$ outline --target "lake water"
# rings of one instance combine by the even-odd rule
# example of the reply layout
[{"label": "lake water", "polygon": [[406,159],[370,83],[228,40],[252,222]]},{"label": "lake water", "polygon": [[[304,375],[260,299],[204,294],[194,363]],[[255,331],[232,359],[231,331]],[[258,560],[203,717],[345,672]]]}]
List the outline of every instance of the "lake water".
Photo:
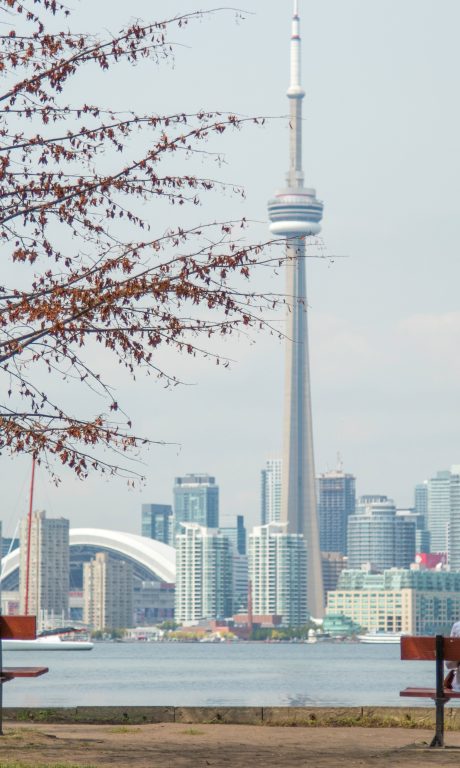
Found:
[{"label": "lake water", "polygon": [[[49,674],[34,680],[15,680],[4,687],[4,706],[57,707],[90,705],[251,706],[408,706],[409,700],[399,698],[399,691],[409,685],[434,686],[434,662],[400,662],[398,645],[371,645],[320,642],[316,644],[273,644],[259,643],[219,644],[135,643],[131,644],[99,643],[90,652],[4,652],[4,666],[44,665],[50,668]],[[427,700],[410,700],[410,706],[427,706]]]}]

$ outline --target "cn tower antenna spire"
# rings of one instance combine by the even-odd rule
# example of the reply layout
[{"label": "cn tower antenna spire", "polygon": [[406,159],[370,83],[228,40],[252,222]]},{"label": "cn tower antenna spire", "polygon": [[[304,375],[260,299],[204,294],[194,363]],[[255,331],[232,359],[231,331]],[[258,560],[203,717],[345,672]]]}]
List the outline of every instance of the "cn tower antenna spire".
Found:
[{"label": "cn tower antenna spire", "polygon": [[300,27],[299,4],[298,0],[294,0],[294,7],[292,23],[290,64],[290,83],[287,94],[290,101],[291,134],[290,139],[290,166],[288,176],[288,187],[303,187],[304,179],[302,164],[302,103],[305,93],[301,85],[301,44]]},{"label": "cn tower antenna spire", "polygon": [[317,199],[315,190],[305,186],[302,159],[302,105],[305,94],[301,84],[301,46],[299,0],[294,0],[290,49],[290,82],[287,94],[290,105],[289,137],[290,144],[287,188],[280,190],[269,203],[270,228],[275,237],[286,237],[286,295],[291,306],[286,319],[286,363],[281,521],[288,523],[289,533],[303,535],[307,551],[307,570],[306,589],[308,610],[313,617],[321,617],[324,612],[322,569],[316,499],[308,336],[305,239],[320,233],[323,210],[323,203]]}]

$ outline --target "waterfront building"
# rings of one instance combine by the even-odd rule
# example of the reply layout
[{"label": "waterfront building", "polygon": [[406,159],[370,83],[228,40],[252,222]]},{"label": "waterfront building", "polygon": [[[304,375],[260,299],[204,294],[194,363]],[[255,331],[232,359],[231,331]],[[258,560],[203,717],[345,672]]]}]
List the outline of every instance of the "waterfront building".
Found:
[{"label": "waterfront building", "polygon": [[307,555],[303,535],[287,532],[287,524],[271,523],[264,526],[255,527],[249,537],[249,578],[251,582],[253,613],[259,615],[282,615],[284,626],[299,626],[305,624],[307,617]]},{"label": "waterfront building", "polygon": [[285,397],[281,520],[288,523],[290,533],[304,537],[308,554],[308,574],[306,578],[309,612],[316,617],[324,616],[324,601],[316,499],[308,338],[306,276],[306,240],[320,232],[324,204],[317,199],[315,189],[305,186],[302,159],[302,104],[305,94],[301,84],[301,48],[299,2],[294,0],[291,41],[291,71],[289,88],[287,93],[290,106],[290,160],[286,188],[279,190],[269,204],[270,228],[273,236],[286,238],[286,294],[293,302],[287,313],[286,328]]},{"label": "waterfront building", "polygon": [[317,480],[318,486],[318,511],[320,535],[320,547],[322,552],[337,552],[343,555],[347,555],[347,528],[349,516],[354,514],[356,501],[355,494],[355,477],[340,470],[335,470],[319,475]]},{"label": "waterfront building", "polygon": [[349,618],[341,614],[328,614],[324,617],[323,626],[323,632],[331,637],[338,638],[349,637],[356,636],[362,629],[359,625],[355,623]]},{"label": "waterfront building", "polygon": [[236,522],[236,526],[220,526],[219,529],[223,535],[228,537],[235,553],[242,555],[246,555],[247,547],[247,536],[244,521],[244,516],[240,515],[237,515]]},{"label": "waterfront building", "polygon": [[133,626],[133,568],[131,563],[110,557],[107,552],[98,552],[92,561],[84,563],[83,570],[83,621],[94,630],[105,631]]},{"label": "waterfront building", "polygon": [[62,518],[46,518],[46,511],[37,511],[32,513],[29,526],[28,518],[22,520],[20,528],[19,590],[20,596],[20,609],[22,614],[37,615],[37,627],[42,628],[67,620],[69,609],[69,520]]},{"label": "waterfront building", "polygon": [[174,525],[175,535],[182,532],[182,523],[195,523],[200,526],[214,529],[219,527],[219,488],[216,484],[215,478],[207,474],[190,474],[180,477],[176,477],[173,491],[174,497]]},{"label": "waterfront building", "polygon": [[216,529],[210,529],[195,523],[182,523],[182,532],[176,536],[176,580],[175,603],[175,619],[178,624],[200,621],[204,619],[227,618],[232,614],[233,602],[233,551],[229,538]]},{"label": "waterfront building", "polygon": [[[449,470],[439,471],[428,482],[427,520],[426,526],[430,533],[431,552],[442,552],[446,553],[450,550],[454,553],[460,546],[460,542],[458,538],[456,521],[460,516],[460,502],[458,488],[460,481],[460,466],[454,466]],[[453,535],[458,540],[449,547],[449,526],[453,523]],[[453,561],[456,561],[455,553]]]},{"label": "waterfront building", "polygon": [[402,632],[419,635],[449,634],[452,625],[460,615],[460,572],[436,571],[409,569],[392,569],[379,574],[371,574],[363,571],[347,570],[342,572],[336,590],[328,593],[327,614],[342,614],[369,631]]},{"label": "waterfront building", "polygon": [[261,525],[265,525],[272,522],[279,522],[281,518],[281,499],[282,477],[282,459],[268,459],[265,468],[261,470]]},{"label": "waterfront building", "polygon": [[382,571],[394,567],[408,567],[415,559],[415,523],[403,516],[397,517],[395,503],[386,496],[369,495],[360,497],[356,509],[356,513],[350,516],[348,522],[348,569],[357,569],[368,563],[371,571]]},{"label": "waterfront building", "polygon": [[142,504],[142,536],[160,541],[168,545],[172,543],[173,533],[173,511],[171,505],[161,504]]}]

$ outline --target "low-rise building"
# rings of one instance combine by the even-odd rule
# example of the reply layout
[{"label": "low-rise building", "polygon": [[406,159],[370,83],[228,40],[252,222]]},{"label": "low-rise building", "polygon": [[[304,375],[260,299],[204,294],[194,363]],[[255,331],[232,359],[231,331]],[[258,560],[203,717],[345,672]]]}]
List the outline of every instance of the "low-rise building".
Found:
[{"label": "low-rise building", "polygon": [[452,624],[460,618],[460,572],[392,569],[379,574],[375,574],[357,570],[347,570],[342,572],[336,590],[328,592],[327,614],[342,614],[369,631],[402,632],[418,635],[432,635],[438,633],[448,633]]},{"label": "low-rise building", "polygon": [[329,614],[324,617],[323,626],[323,630],[324,634],[334,638],[340,638],[351,637],[358,634],[361,630],[361,627],[346,616],[342,614]]}]

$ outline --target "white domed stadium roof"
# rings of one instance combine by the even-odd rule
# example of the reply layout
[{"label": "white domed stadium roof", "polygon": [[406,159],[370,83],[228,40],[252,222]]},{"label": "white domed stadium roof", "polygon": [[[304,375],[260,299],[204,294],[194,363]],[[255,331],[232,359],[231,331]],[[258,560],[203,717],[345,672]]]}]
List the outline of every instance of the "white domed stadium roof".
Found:
[{"label": "white domed stadium roof", "polygon": [[[136,562],[152,573],[153,576],[162,581],[175,584],[176,573],[175,562],[175,549],[161,542],[134,534],[124,532],[93,528],[70,528],[69,537],[70,547],[77,546],[87,546],[99,548],[103,551],[112,551],[120,556]],[[2,559],[2,566],[1,579],[5,579],[19,568],[20,551],[19,547]]]}]

